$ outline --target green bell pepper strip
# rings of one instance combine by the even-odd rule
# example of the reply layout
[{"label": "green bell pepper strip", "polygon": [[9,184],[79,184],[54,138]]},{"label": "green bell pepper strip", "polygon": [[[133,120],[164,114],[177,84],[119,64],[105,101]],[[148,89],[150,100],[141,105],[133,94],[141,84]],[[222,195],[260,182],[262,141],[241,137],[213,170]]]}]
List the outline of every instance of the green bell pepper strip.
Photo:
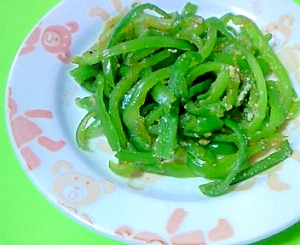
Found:
[{"label": "green bell pepper strip", "polygon": [[186,17],[190,17],[195,16],[198,10],[198,6],[192,3],[188,2],[187,2],[183,8],[181,12],[181,16],[184,18]]},{"label": "green bell pepper strip", "polygon": [[93,93],[96,91],[95,84],[95,78],[99,72],[99,65],[95,65],[91,66],[79,66],[70,71],[70,74],[80,86],[84,87],[86,90],[92,93]]},{"label": "green bell pepper strip", "polygon": [[140,163],[148,165],[155,164],[159,163],[158,159],[154,157],[152,153],[150,152],[140,152],[129,150],[121,149],[121,150],[117,152],[115,156],[120,160],[123,161],[133,163]]},{"label": "green bell pepper strip", "polygon": [[249,141],[249,144],[247,150],[248,163],[245,167],[251,166],[253,164],[259,159],[266,155],[272,151],[279,149],[282,142],[286,140],[286,137],[279,133],[275,132],[269,136],[255,141]]},{"label": "green bell pepper strip", "polygon": [[288,113],[295,97],[294,91],[290,79],[289,75],[284,67],[278,57],[271,48],[266,37],[262,33],[254,22],[248,18],[244,16],[238,15],[235,16],[231,14],[227,14],[222,18],[224,22],[232,21],[234,23],[241,26],[242,30],[248,34],[256,48],[259,50],[261,56],[269,65],[271,69],[275,74],[277,76],[278,90],[281,95],[280,98],[282,106],[286,116],[288,116]]},{"label": "green bell pepper strip", "polygon": [[250,141],[251,140],[258,140],[262,138],[266,138],[275,133],[277,129],[280,125],[282,125],[285,120],[285,113],[280,101],[280,94],[277,87],[277,83],[274,81],[267,81],[268,101],[269,107],[269,115],[266,121],[262,126],[260,130],[249,136]]},{"label": "green bell pepper strip", "polygon": [[125,95],[131,88],[137,80],[139,76],[139,72],[142,70],[138,68],[134,69],[130,69],[130,71],[117,83],[115,88],[112,91],[110,95],[109,102],[109,107],[108,111],[110,115],[111,121],[114,122],[115,129],[118,135],[119,141],[120,141],[120,145],[122,148],[126,148],[128,140],[126,135],[124,129],[120,114],[120,109],[121,103]]},{"label": "green bell pepper strip", "polygon": [[232,143],[228,142],[221,142],[213,141],[208,144],[208,149],[209,149],[213,152],[218,155],[228,155],[236,153],[237,149],[236,145]]},{"label": "green bell pepper strip", "polygon": [[89,111],[84,117],[79,124],[76,131],[76,142],[79,147],[84,150],[89,150],[88,143],[88,138],[86,134],[86,128],[90,120],[90,119],[94,118],[97,114],[95,110],[93,111]]},{"label": "green bell pepper strip", "polygon": [[170,18],[170,15],[155,5],[148,3],[144,3],[146,4],[137,5],[132,8],[122,19],[115,27],[113,32],[111,35],[111,39],[109,40],[108,47],[111,47],[118,43],[118,39],[122,34],[128,30],[128,27],[139,14],[143,11],[147,9],[155,11],[158,14],[165,18]]},{"label": "green bell pepper strip", "polygon": [[88,111],[93,111],[95,108],[95,99],[94,95],[89,95],[91,96],[82,97],[84,98],[78,98],[78,96],[75,100],[75,102],[76,106],[77,106]]},{"label": "green bell pepper strip", "polygon": [[200,136],[204,135],[208,133],[212,133],[215,131],[222,129],[222,128],[224,124],[222,120],[217,116],[213,114],[207,113],[209,114],[194,117],[191,115],[189,120],[184,124],[181,123],[181,127],[183,127],[183,133],[186,135],[193,135]]},{"label": "green bell pepper strip", "polygon": [[95,138],[96,137],[104,134],[102,125],[100,120],[96,118],[95,121],[92,122],[85,130],[85,134],[87,139]]},{"label": "green bell pepper strip", "polygon": [[130,53],[129,52],[124,62],[127,66],[131,66],[143,59],[153,54],[157,49],[158,48],[151,48],[147,49],[141,49],[141,50]]},{"label": "green bell pepper strip", "polygon": [[104,78],[102,75],[98,75],[97,80],[98,83],[96,95],[96,105],[97,115],[99,118],[102,124],[103,128],[103,130],[107,138],[109,144],[113,151],[117,151],[121,149],[119,137],[116,130],[112,120],[107,110],[106,105],[104,99]]},{"label": "green bell pepper strip", "polygon": [[185,164],[183,164],[180,162],[173,161],[175,162],[170,163],[168,162],[150,165],[141,165],[140,168],[142,171],[160,175],[173,177],[180,178],[184,178],[199,177],[192,169]]},{"label": "green bell pepper strip", "polygon": [[220,103],[223,107],[227,111],[231,110],[238,102],[239,91],[239,87],[241,83],[241,81],[238,74],[237,75],[235,71],[234,73],[236,74],[230,74],[230,78],[228,82],[228,85],[226,89],[226,92],[223,98],[220,102]]},{"label": "green bell pepper strip", "polygon": [[189,154],[188,153],[187,161],[187,165],[199,176],[201,176],[208,179],[215,180],[223,180],[231,172],[233,167],[232,164],[235,160],[236,159],[236,155],[235,154],[231,154],[227,155],[213,163],[212,163],[205,161],[204,162],[198,159],[195,155]]},{"label": "green bell pepper strip", "polygon": [[267,81],[267,86],[269,101],[270,111],[270,115],[269,124],[271,124],[270,126],[278,127],[279,126],[284,122],[285,116],[285,112],[283,107],[281,103],[280,104],[281,100],[280,90],[277,85],[279,85],[275,82],[271,81]]},{"label": "green bell pepper strip", "polygon": [[148,37],[143,37],[123,42],[104,50],[103,51],[102,53],[98,54],[98,57],[99,61],[105,58],[116,56],[122,54],[127,53],[146,48],[173,48],[185,50],[196,50],[195,46],[189,42],[184,40],[177,39],[169,36],[152,36]]},{"label": "green bell pepper strip", "polygon": [[103,47],[105,46],[95,46],[93,50],[85,53],[80,57],[76,56],[72,58],[72,62],[81,65],[91,65],[96,64],[102,61],[103,59],[108,58],[122,54],[128,53],[144,49],[155,48],[166,48],[182,50],[189,50],[196,51],[196,46],[188,41],[179,39],[169,36],[151,36],[147,37],[143,37],[134,39],[117,44],[108,48]]},{"label": "green bell pepper strip", "polygon": [[253,113],[253,119],[249,122],[244,125],[248,136],[257,131],[258,131],[265,117],[267,109],[267,96],[266,81],[262,71],[256,59],[252,53],[246,49],[244,45],[241,43],[227,30],[219,19],[213,17],[209,19],[216,24],[217,29],[235,45],[242,53],[245,57],[253,73],[256,82],[257,90],[259,94],[259,98],[256,104],[257,104],[255,113]]},{"label": "green bell pepper strip", "polygon": [[160,133],[159,125],[158,124],[154,124],[152,125],[151,125],[147,127],[149,134],[149,135],[157,137]]},{"label": "green bell pepper strip", "polygon": [[206,41],[203,47],[199,52],[203,59],[204,60],[211,54],[214,49],[215,44],[217,39],[217,29],[215,24],[214,21],[210,21],[210,19],[206,19],[204,23],[207,27],[207,36],[205,37]]},{"label": "green bell pepper strip", "polygon": [[120,115],[120,111],[121,103],[123,99],[126,94],[137,81],[141,71],[146,68],[150,67],[163,60],[170,56],[170,51],[162,51],[158,53],[143,60],[139,63],[135,63],[134,67],[130,67],[129,70],[116,85],[115,87],[111,92],[109,102],[109,111],[111,118],[114,123],[117,133],[119,136],[120,143],[122,148],[126,148],[126,145],[128,141],[124,129],[121,119]]},{"label": "green bell pepper strip", "polygon": [[116,62],[115,57],[111,58],[106,58],[102,60],[103,71],[104,81],[105,79],[104,92],[105,94],[108,98],[112,88],[114,88],[115,84],[116,71],[115,71],[114,67],[113,62]]},{"label": "green bell pepper strip", "polygon": [[152,101],[148,103],[143,106],[140,111],[141,116],[145,117],[158,107],[162,107],[159,104],[154,101],[152,103]]},{"label": "green bell pepper strip", "polygon": [[167,67],[154,72],[143,78],[132,88],[132,95],[130,98],[123,111],[123,120],[127,128],[131,138],[137,148],[142,151],[151,151],[151,138],[146,128],[144,122],[144,118],[140,114],[140,108],[144,103],[147,95],[150,89],[156,84],[161,81],[170,77],[171,72],[171,68]]},{"label": "green bell pepper strip", "polygon": [[[215,52],[214,52],[209,56],[209,60],[217,62],[225,63],[232,66],[237,67],[243,72],[247,72],[250,68],[248,63],[244,56],[237,53],[231,54],[233,53],[228,53],[217,51]],[[264,75],[265,76],[267,76],[271,71],[269,64],[266,61],[260,57],[256,57],[258,63],[261,68]]]},{"label": "green bell pepper strip", "polygon": [[[161,55],[160,53],[154,54],[154,55],[146,59],[144,59],[140,62],[145,65],[143,66],[145,67],[149,67],[150,74],[153,70],[154,71],[161,69],[161,68],[171,66],[171,64],[177,59],[176,54],[173,53],[174,49],[169,49],[161,51]],[[166,57],[158,62],[156,62],[151,68],[145,63],[148,63],[148,61],[147,59],[150,61],[156,57],[161,56],[162,58],[163,54],[162,56],[163,53],[167,53]],[[177,49],[176,52],[178,51]]]},{"label": "green bell pepper strip", "polygon": [[212,82],[212,79],[211,78],[207,79],[196,84],[190,87],[189,88],[188,94],[189,93],[187,98],[188,100],[197,95],[201,94],[203,92],[208,90],[209,89]]},{"label": "green bell pepper strip", "polygon": [[225,91],[228,85],[230,80],[230,76],[229,67],[224,67],[224,68],[220,70],[220,72],[217,76],[216,80],[211,84],[209,96],[206,99],[198,101],[198,103],[197,103],[199,107],[214,103],[219,101],[221,97]]},{"label": "green bell pepper strip", "polygon": [[237,144],[238,140],[237,141],[237,136],[232,134],[228,134],[220,133],[219,134],[215,134],[211,136],[211,141],[228,143],[233,143]]},{"label": "green bell pepper strip", "polygon": [[250,178],[263,172],[283,161],[291,155],[292,151],[289,144],[287,140],[284,140],[279,147],[279,150],[271,154],[265,158],[260,160],[249,167],[246,168],[239,172],[231,183],[231,185],[233,185]]},{"label": "green bell pepper strip", "polygon": [[159,16],[155,16],[151,14],[143,13],[139,13],[135,19],[136,23],[134,27],[134,33],[135,35],[140,37],[145,36],[149,34],[149,29],[159,30],[160,31],[167,34],[174,26],[174,17],[171,13],[168,18],[166,18]]},{"label": "green bell pepper strip", "polygon": [[169,111],[171,108],[172,103],[176,101],[176,98],[170,88],[164,85],[164,84],[160,82],[156,84],[151,91],[151,95],[156,102],[164,108],[164,110]]},{"label": "green bell pepper strip", "polygon": [[180,116],[179,127],[184,130],[192,130],[195,126],[197,123],[197,117],[194,115],[190,113],[187,112],[181,115]]},{"label": "green bell pepper strip", "polygon": [[143,58],[139,63],[136,63],[132,64],[132,68],[136,69],[135,68],[136,66],[140,66],[145,69],[146,68],[151,68],[156,67],[154,66],[162,62],[163,62],[168,59],[168,58],[172,56],[172,51],[168,50],[169,49],[165,49],[161,51],[156,52],[158,53],[153,54],[148,57]]},{"label": "green bell pepper strip", "polygon": [[185,104],[185,106],[184,107],[189,114],[190,112],[190,114],[198,116],[207,114],[211,111],[206,107],[200,107],[196,106],[194,102],[190,100]]},{"label": "green bell pepper strip", "polygon": [[110,160],[109,162],[109,166],[110,170],[111,170],[115,173],[120,176],[129,177],[133,176],[138,170],[138,164],[134,162],[120,161],[119,159],[118,163],[113,162],[115,161]]},{"label": "green bell pepper strip", "polygon": [[[80,56],[73,56],[71,60],[71,62],[80,66],[85,66],[96,65],[100,63],[103,58],[102,58],[102,54],[105,49],[105,47],[103,46],[97,46],[91,50],[87,51]],[[100,56],[101,58],[99,58]]]},{"label": "green bell pepper strip", "polygon": [[222,179],[226,177],[230,172],[232,168],[232,164],[235,158],[235,154],[224,157],[221,161],[218,157],[213,151],[202,145],[191,141],[181,142],[181,145],[186,149],[187,153],[187,157],[186,162],[187,166],[191,168],[195,173],[196,175],[211,179]]},{"label": "green bell pepper strip", "polygon": [[218,62],[208,61],[209,62],[201,63],[192,67],[187,71],[186,78],[186,82],[188,87],[190,87],[197,78],[207,73],[211,72],[216,73],[220,71],[222,67],[227,66],[223,64],[225,63]]},{"label": "green bell pepper strip", "polygon": [[162,106],[158,105],[145,116],[145,121],[144,119],[145,124],[147,127],[154,124],[154,123],[159,121],[164,109]]},{"label": "green bell pepper strip", "polygon": [[100,34],[98,38],[98,39],[96,44],[93,45],[104,45],[106,46],[111,38],[112,34],[115,30],[115,28],[125,15],[126,13],[123,11],[114,16],[111,17],[104,25],[103,30]]},{"label": "green bell pepper strip", "polygon": [[247,161],[246,151],[247,145],[247,140],[243,131],[243,130],[239,124],[230,119],[226,118],[224,120],[225,125],[233,130],[233,133],[236,134],[238,141],[237,145],[238,149],[237,153],[234,155],[236,155],[231,172],[227,175],[225,179],[221,180],[218,180],[204,184],[200,185],[199,187],[202,192],[206,195],[211,196],[218,196],[223,194],[227,191],[231,184],[234,180],[236,176],[241,170],[246,163]]},{"label": "green bell pepper strip", "polygon": [[203,38],[201,37],[206,30],[206,26],[203,24],[204,22],[202,17],[196,15],[192,16],[185,17],[177,21],[179,24],[178,24],[174,27],[170,33],[172,35],[180,39],[186,40],[192,43],[196,46],[198,50],[202,50],[204,45]]},{"label": "green bell pepper strip", "polygon": [[[223,106],[220,100],[229,83],[230,79],[230,74],[228,68],[224,67],[225,68],[221,69],[215,81],[211,84],[209,92],[208,90],[208,95],[205,99],[197,101],[194,104],[192,101],[188,101],[186,105],[186,110],[191,113],[195,115],[204,115],[202,114],[207,112],[205,111],[209,111],[213,114],[219,115],[221,114],[222,115],[225,108],[220,108],[223,107]],[[216,106],[210,106],[213,105],[216,104]]]},{"label": "green bell pepper strip", "polygon": [[186,52],[181,55],[177,59],[172,67],[172,71],[171,76],[168,83],[169,88],[172,90],[176,98],[180,100],[181,99],[186,99],[188,96],[188,89],[187,84],[185,79],[185,75],[187,71],[194,62],[198,63],[202,61],[202,56],[195,52]]},{"label": "green bell pepper strip", "polygon": [[178,123],[179,103],[174,102],[171,106],[171,109],[167,110],[163,110],[159,123],[159,134],[154,143],[153,148],[153,155],[162,161],[168,160],[172,158],[175,153],[175,151],[178,146],[177,139]]}]

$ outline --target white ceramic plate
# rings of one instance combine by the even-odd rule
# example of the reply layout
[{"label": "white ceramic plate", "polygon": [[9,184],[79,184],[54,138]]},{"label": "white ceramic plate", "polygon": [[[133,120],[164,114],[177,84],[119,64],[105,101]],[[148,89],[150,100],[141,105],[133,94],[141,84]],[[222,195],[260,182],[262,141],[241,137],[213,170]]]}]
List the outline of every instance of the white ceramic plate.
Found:
[{"label": "white ceramic plate", "polygon": [[[67,63],[71,55],[79,55],[89,47],[97,38],[106,19],[131,5],[131,0],[85,0],[64,0],[40,21],[25,41],[16,57],[8,84],[7,101],[8,114],[7,119],[13,143],[20,161],[28,175],[40,190],[55,204],[79,221],[91,228],[114,239],[130,243],[141,241],[160,241],[164,244],[245,244],[268,237],[288,227],[300,219],[300,182],[299,119],[292,122],[286,132],[295,151],[291,158],[273,169],[238,186],[235,191],[220,197],[212,198],[202,195],[197,188],[201,180],[197,179],[183,180],[146,174],[140,178],[131,180],[121,178],[108,171],[108,161],[113,155],[104,138],[94,140],[92,152],[84,152],[78,149],[75,142],[74,132],[84,112],[75,106],[74,99],[85,94],[69,76],[68,72],[73,66]],[[266,27],[275,34],[273,45],[277,52],[289,71],[298,92],[300,79],[299,64],[300,38],[300,7],[291,0],[258,0],[244,1],[238,0],[216,1],[194,0],[200,6],[199,11],[201,16],[220,16],[227,12],[240,13],[254,19],[260,27]],[[185,0],[169,1],[151,0],[168,11],[181,10],[185,3]]]}]

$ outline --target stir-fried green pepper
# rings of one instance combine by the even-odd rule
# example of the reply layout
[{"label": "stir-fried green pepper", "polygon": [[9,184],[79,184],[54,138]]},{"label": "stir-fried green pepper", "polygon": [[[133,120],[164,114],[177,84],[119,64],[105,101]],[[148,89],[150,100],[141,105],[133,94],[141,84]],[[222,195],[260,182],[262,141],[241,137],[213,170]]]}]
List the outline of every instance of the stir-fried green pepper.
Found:
[{"label": "stir-fried green pepper", "polygon": [[[181,12],[167,12],[152,4],[134,4],[129,11],[113,18],[106,26],[95,44],[80,56],[73,57],[72,62],[78,65],[69,73],[81,87],[89,92],[91,96],[76,100],[76,105],[88,111],[77,127],[76,138],[79,147],[87,151],[89,139],[104,133],[118,161],[109,163],[110,170],[119,175],[129,177],[141,171],[182,178],[197,177],[211,179],[208,183],[200,185],[200,189],[205,195],[212,196],[222,195],[230,190],[233,185],[262,172],[287,158],[292,151],[286,138],[278,129],[291,117],[295,117],[299,111],[299,102],[287,72],[269,45],[271,34],[264,35],[252,20],[240,15],[226,14],[220,18],[211,17],[206,19],[197,14],[197,5],[188,2]],[[266,155],[261,158],[262,151]]]}]

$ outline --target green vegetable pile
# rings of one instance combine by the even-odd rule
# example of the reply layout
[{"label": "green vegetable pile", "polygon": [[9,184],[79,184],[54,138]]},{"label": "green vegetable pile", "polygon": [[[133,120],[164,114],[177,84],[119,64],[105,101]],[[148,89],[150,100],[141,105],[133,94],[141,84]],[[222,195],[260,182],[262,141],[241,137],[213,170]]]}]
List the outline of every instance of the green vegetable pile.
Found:
[{"label": "green vegetable pile", "polygon": [[297,115],[299,106],[298,100],[287,72],[268,44],[271,35],[262,33],[253,21],[244,16],[229,13],[220,18],[212,17],[205,19],[197,14],[197,6],[191,3],[186,4],[181,13],[176,12],[168,13],[155,5],[148,3],[134,6],[126,13],[118,15],[107,22],[103,31],[94,45],[80,56],[73,57],[73,63],[78,64],[69,74],[91,95],[75,100],[78,106],[87,110],[87,114],[78,125],[76,136],[79,147],[88,151],[89,140],[101,134],[105,135],[119,162],[109,162],[110,169],[119,175],[129,177],[141,172],[147,172],[182,178],[202,176],[212,181],[198,186],[204,194],[210,196],[217,196],[229,191],[232,185],[249,178],[281,162],[291,154],[291,148],[285,136],[281,134],[279,129],[290,119]]}]

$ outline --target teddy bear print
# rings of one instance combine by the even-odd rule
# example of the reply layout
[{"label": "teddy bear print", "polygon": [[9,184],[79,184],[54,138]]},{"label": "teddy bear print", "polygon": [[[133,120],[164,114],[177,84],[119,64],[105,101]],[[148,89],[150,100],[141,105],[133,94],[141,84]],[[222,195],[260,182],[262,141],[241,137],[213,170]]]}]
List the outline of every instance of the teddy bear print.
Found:
[{"label": "teddy bear print", "polygon": [[262,32],[272,34],[272,39],[270,42],[270,44],[286,68],[289,74],[294,74],[297,82],[300,83],[300,60],[299,56],[300,50],[300,44],[292,44],[290,43],[293,31],[294,31],[293,27],[295,22],[293,17],[290,15],[282,15],[278,21],[269,24],[262,28]]},{"label": "teddy bear print", "polygon": [[111,182],[105,179],[101,179],[97,180],[89,176],[80,173],[74,170],[72,165],[68,162],[64,161],[57,161],[52,167],[52,173],[56,176],[53,185],[53,190],[58,199],[59,204],[66,208],[72,213],[76,215],[87,222],[92,223],[91,219],[86,214],[78,212],[80,208],[93,203],[99,199],[103,195],[111,193],[115,190],[115,185]]},{"label": "teddy bear print", "polygon": [[18,106],[16,102],[12,97],[12,90],[10,87],[8,90],[8,106],[10,121],[11,128],[14,139],[19,150],[24,159],[29,170],[33,170],[37,168],[41,165],[41,161],[35,153],[28,144],[33,141],[37,139],[38,144],[46,149],[51,152],[56,152],[62,149],[66,144],[64,140],[58,140],[56,141],[48,137],[43,135],[43,131],[34,121],[34,119],[44,119],[51,120],[53,117],[52,112],[48,110],[37,109],[29,110],[24,113],[20,115],[17,114],[18,110]]},{"label": "teddy bear print", "polygon": [[70,21],[62,25],[53,25],[49,26],[43,30],[40,26],[36,27],[34,31],[30,35],[26,41],[19,54],[21,56],[32,52],[36,49],[36,45],[40,42],[45,51],[56,56],[60,61],[66,64],[70,62],[71,56],[70,47],[72,43],[72,36],[79,28],[78,24],[74,21]]},{"label": "teddy bear print", "polygon": [[129,237],[134,240],[142,242],[151,244],[172,245],[206,245],[206,238],[212,242],[222,241],[229,238],[233,236],[234,234],[233,228],[227,220],[222,218],[218,220],[216,226],[211,228],[206,234],[202,231],[197,229],[190,231],[178,232],[188,213],[182,208],[176,208],[172,213],[168,219],[167,224],[166,222],[165,230],[169,236],[169,238],[165,239],[160,235],[157,234],[150,231],[143,231],[135,233],[130,227],[125,225],[120,227],[115,230],[115,234],[122,237]]},{"label": "teddy bear print", "polygon": [[72,165],[68,162],[64,161],[59,161],[52,165],[52,173],[56,176],[53,185],[53,190],[58,199],[58,203],[65,208],[78,217],[87,222],[91,224],[93,223],[88,215],[80,212],[80,208],[93,203],[99,199],[103,195],[111,193],[115,190],[115,185],[109,181],[105,179],[101,179],[97,180],[89,176],[80,173],[74,170]]}]

